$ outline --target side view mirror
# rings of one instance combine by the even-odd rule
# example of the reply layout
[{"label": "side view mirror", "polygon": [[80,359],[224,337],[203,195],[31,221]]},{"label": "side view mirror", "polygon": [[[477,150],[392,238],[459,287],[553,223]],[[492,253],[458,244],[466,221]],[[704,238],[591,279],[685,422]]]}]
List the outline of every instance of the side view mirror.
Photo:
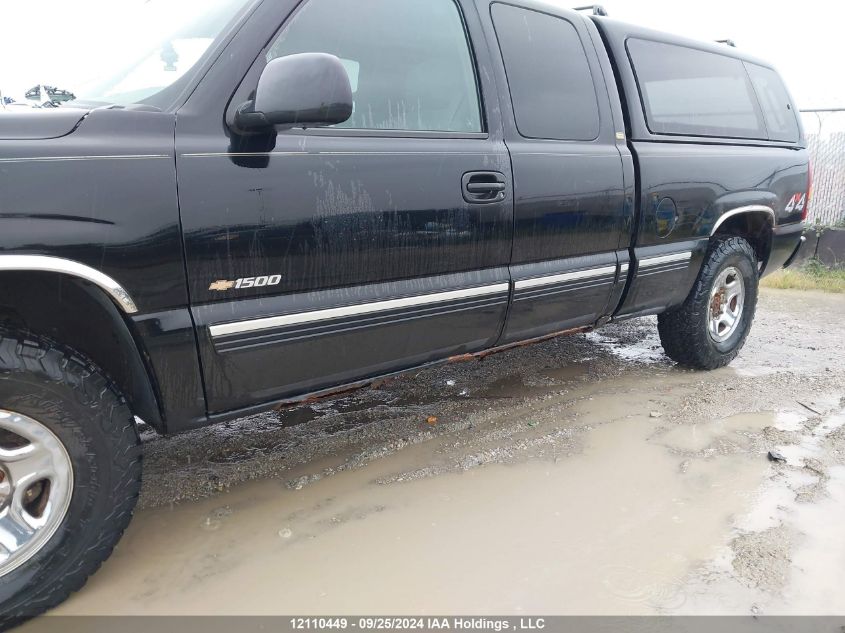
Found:
[{"label": "side view mirror", "polygon": [[258,132],[270,130],[276,126],[293,127],[318,127],[342,123],[351,117],[353,110],[353,99],[350,81],[344,66],[336,56],[323,53],[301,53],[274,59],[269,62],[260,76],[254,99],[240,106],[235,115],[235,126],[246,132]]}]

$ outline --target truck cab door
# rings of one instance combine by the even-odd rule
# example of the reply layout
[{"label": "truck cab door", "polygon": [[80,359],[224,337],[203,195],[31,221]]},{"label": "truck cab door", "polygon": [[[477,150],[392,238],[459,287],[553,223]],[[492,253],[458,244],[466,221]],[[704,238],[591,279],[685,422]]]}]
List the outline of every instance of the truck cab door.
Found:
[{"label": "truck cab door", "polygon": [[595,323],[613,313],[625,283],[633,208],[633,167],[624,139],[621,109],[607,57],[594,26],[576,13],[529,1],[504,3],[477,0],[486,27],[501,89],[505,137],[513,167],[515,206],[515,231],[511,271],[514,284],[513,302],[502,342],[507,343]]},{"label": "truck cab door", "polygon": [[[190,292],[210,413],[228,412],[312,393],[490,346],[498,339],[505,319],[510,290],[508,266],[512,241],[512,182],[509,159],[496,109],[481,106],[497,100],[490,74],[479,73],[472,40],[484,41],[476,11],[465,12],[455,0],[369,0],[365,6],[346,0],[263,3],[178,115],[177,134],[179,189]],[[249,99],[268,60],[304,52],[328,52],[343,61],[353,89],[354,111],[349,121],[328,128],[277,130],[264,137],[241,137],[230,126],[234,110]],[[256,61],[239,73],[243,57]],[[260,51],[255,42],[270,42]]]}]

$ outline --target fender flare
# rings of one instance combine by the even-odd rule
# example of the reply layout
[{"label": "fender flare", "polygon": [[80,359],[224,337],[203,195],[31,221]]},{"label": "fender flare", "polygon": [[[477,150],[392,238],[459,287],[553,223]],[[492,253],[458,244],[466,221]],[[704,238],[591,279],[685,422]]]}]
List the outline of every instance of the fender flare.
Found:
[{"label": "fender flare", "polygon": [[730,210],[722,214],[715,223],[709,237],[713,237],[721,226],[729,219],[738,215],[750,213],[762,213],[768,216],[771,222],[771,228],[777,227],[777,223],[775,211],[770,207],[763,205],[747,205]]},{"label": "fender flare", "polygon": [[11,255],[0,255],[0,271],[14,271],[47,272],[65,274],[91,282],[106,292],[120,309],[126,314],[134,314],[138,312],[138,308],[131,296],[117,281],[105,274],[93,268],[75,261],[57,257],[40,255]]},{"label": "fender flare", "polygon": [[[114,335],[114,350],[120,349],[122,361],[114,366],[110,366],[107,344],[96,344],[91,347],[81,344],[80,327],[68,323],[69,340],[62,340],[60,336],[50,334],[44,326],[51,322],[47,315],[33,331],[55,338],[61,343],[68,345],[102,368],[116,384],[129,403],[134,413],[159,432],[165,432],[165,424],[157,378],[153,369],[149,364],[143,346],[143,341],[134,335],[130,317],[138,312],[137,306],[127,291],[111,277],[80,263],[56,257],[36,255],[0,255],[0,273],[18,273],[24,275],[31,273],[46,273],[48,277],[64,278],[89,300],[88,308],[100,312]],[[20,297],[12,295],[6,303],[13,308]],[[100,341],[112,339],[108,337],[98,337]],[[25,305],[30,305],[25,298]]]}]

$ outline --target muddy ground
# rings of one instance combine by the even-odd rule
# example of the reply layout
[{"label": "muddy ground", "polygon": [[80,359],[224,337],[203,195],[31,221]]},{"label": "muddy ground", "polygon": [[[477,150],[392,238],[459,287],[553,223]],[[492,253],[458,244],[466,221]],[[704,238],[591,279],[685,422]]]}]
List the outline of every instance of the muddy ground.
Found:
[{"label": "muddy ground", "polygon": [[[662,355],[653,318],[641,319],[464,364],[428,369],[340,399],[239,421],[169,439],[147,435],[142,508],[115,555],[81,592],[54,613],[68,614],[534,614],[845,613],[845,296],[764,290],[751,339],[733,366],[709,374],[680,369]],[[786,461],[770,461],[769,450]]]}]

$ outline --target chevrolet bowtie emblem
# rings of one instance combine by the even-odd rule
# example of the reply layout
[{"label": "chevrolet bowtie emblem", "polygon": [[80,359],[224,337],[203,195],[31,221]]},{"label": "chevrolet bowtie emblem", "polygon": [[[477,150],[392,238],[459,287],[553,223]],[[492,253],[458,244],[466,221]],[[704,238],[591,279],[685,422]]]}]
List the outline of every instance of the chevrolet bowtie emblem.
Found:
[{"label": "chevrolet bowtie emblem", "polygon": [[235,286],[235,282],[231,281],[223,280],[218,280],[211,284],[209,288],[210,291],[227,291],[233,289]]}]

